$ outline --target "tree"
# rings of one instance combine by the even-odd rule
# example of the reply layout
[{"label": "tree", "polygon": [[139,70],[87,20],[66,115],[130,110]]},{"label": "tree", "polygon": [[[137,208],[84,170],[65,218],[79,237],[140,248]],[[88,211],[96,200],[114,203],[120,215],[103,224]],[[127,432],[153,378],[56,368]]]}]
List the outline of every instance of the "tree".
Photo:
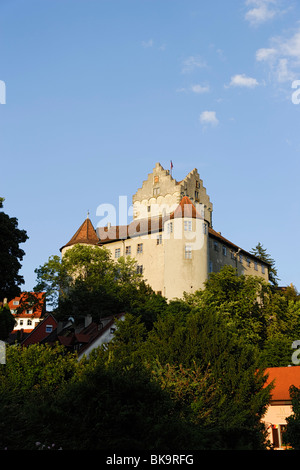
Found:
[{"label": "tree", "polygon": [[53,305],[56,310],[56,315],[61,318],[71,316],[76,320],[89,313],[95,321],[107,315],[131,311],[137,315],[141,315],[150,329],[154,319],[166,304],[166,300],[162,297],[155,294],[153,290],[142,280],[142,275],[137,273],[135,260],[129,257],[120,257],[116,261],[112,260],[110,252],[104,247],[97,247],[85,245],[76,245],[67,251],[61,259],[56,256],[50,257],[47,263],[35,270],[37,274],[37,284],[34,291],[45,291],[47,301]]},{"label": "tree", "polygon": [[256,247],[251,250],[250,253],[254,255],[263,261],[269,263],[270,266],[269,271],[269,279],[270,283],[274,286],[278,286],[278,282],[279,280],[276,266],[275,265],[275,261],[267,252],[267,251],[260,242],[256,245]]},{"label": "tree", "polygon": [[[25,243],[28,238],[26,231],[18,229],[18,221],[15,217],[10,217],[2,211],[0,213],[0,257],[1,261],[0,266],[0,299],[8,298],[11,299],[20,293],[20,285],[24,284],[23,276],[18,273],[21,268],[21,262],[25,254],[25,252],[18,246],[22,243]],[[0,198],[0,208],[3,207],[4,198]]]},{"label": "tree", "polygon": [[283,437],[285,443],[291,445],[294,450],[300,450],[300,389],[295,386],[290,386],[290,396],[292,400],[292,408],[293,412],[290,416],[286,418],[287,426],[286,431]]},{"label": "tree", "polygon": [[205,289],[194,294],[186,295],[186,300],[191,306],[205,309],[216,308],[224,319],[228,325],[234,325],[240,335],[242,335],[247,342],[257,345],[262,344],[266,338],[266,331],[270,314],[269,307],[271,292],[270,286],[261,278],[254,276],[236,275],[236,270],[230,266],[225,266],[219,272],[211,274],[205,285]]},{"label": "tree", "polygon": [[13,315],[11,313],[9,308],[7,304],[1,307],[0,308],[0,340],[6,340],[13,329],[15,325],[15,319]]},{"label": "tree", "polygon": [[[106,355],[106,360],[116,363],[126,357],[127,367],[133,367],[137,364],[146,364],[152,372],[153,376],[177,403],[181,403],[181,411],[187,420],[198,426],[207,437],[206,448],[263,448],[265,437],[261,419],[270,400],[270,387],[265,387],[264,369],[260,369],[259,352],[257,348],[243,339],[233,324],[229,324],[226,319],[216,307],[206,308],[195,307],[188,313],[177,318],[175,312],[170,311],[159,317],[152,330],[147,333],[141,326],[138,319],[127,317],[118,327],[115,339],[110,343],[102,354]],[[179,306],[175,303],[175,310]]]}]

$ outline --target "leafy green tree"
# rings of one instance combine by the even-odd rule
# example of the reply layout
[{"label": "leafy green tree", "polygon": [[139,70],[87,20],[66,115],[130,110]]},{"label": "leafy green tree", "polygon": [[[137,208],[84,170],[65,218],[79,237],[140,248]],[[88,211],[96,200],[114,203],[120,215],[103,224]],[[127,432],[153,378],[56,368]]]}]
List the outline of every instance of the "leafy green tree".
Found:
[{"label": "leafy green tree", "polygon": [[88,313],[97,321],[104,316],[118,313],[129,312],[141,317],[147,328],[151,329],[154,321],[163,311],[167,305],[166,299],[154,292],[150,286],[146,284],[136,269],[137,261],[129,257],[120,257],[116,261],[111,259],[110,251],[103,247],[96,247],[84,245],[75,245],[65,253],[61,260],[58,256],[49,257],[48,262],[36,269],[37,279],[37,284],[34,291],[45,291],[48,304],[52,305],[58,318],[73,316],[76,322]]},{"label": "leafy green tree", "polygon": [[79,372],[82,365],[78,361],[76,356],[66,352],[64,348],[58,345],[54,346],[34,344],[26,348],[14,345],[6,347],[6,364],[0,368],[0,449],[16,450],[23,449],[33,449],[36,442],[41,440],[44,430],[48,429],[49,423],[43,420],[42,416],[38,414],[37,408],[39,403],[52,404],[55,400],[56,394],[64,389],[75,377],[80,376]]},{"label": "leafy green tree", "polygon": [[245,446],[251,448],[263,448],[265,439],[264,430],[260,420],[266,409],[270,396],[270,388],[264,387],[265,381],[264,373],[259,367],[259,354],[257,348],[241,339],[235,327],[227,323],[220,313],[215,308],[205,309],[196,308],[190,313],[176,321],[176,316],[171,313],[160,316],[151,331],[141,330],[138,319],[130,318],[118,326],[117,339],[112,341],[106,349],[107,360],[116,361],[121,357],[126,357],[127,364],[146,364],[163,388],[168,391],[177,403],[182,399],[182,412],[186,418],[211,436],[205,444],[210,448],[239,448]]},{"label": "leafy green tree", "polygon": [[191,306],[203,308],[214,308],[218,310],[228,325],[234,325],[238,332],[250,343],[258,345],[263,343],[266,338],[266,330],[270,314],[269,307],[271,292],[270,286],[261,278],[254,276],[236,275],[236,270],[230,266],[226,266],[217,273],[212,273],[205,285],[205,289],[194,294],[186,295],[186,300]]},{"label": "leafy green tree", "polygon": [[283,436],[285,443],[291,445],[294,450],[300,450],[300,389],[295,386],[290,386],[290,395],[292,402],[292,408],[293,412],[290,416],[286,418],[287,426],[286,431]]},{"label": "leafy green tree", "polygon": [[278,286],[278,280],[279,282],[278,274],[276,266],[275,261],[267,252],[267,251],[260,242],[249,252],[251,253],[263,261],[267,262],[270,266],[269,271],[269,279],[270,283],[274,286]]},{"label": "leafy green tree", "polygon": [[[22,243],[25,243],[28,238],[26,231],[18,229],[18,221],[15,217],[10,217],[2,211],[0,213],[0,257],[1,261],[0,266],[0,299],[3,300],[5,298],[11,299],[20,293],[20,287],[24,282],[23,276],[19,274],[21,267],[21,262],[25,254],[25,252],[18,246]],[[0,208],[3,207],[4,198],[0,198]]]},{"label": "leafy green tree", "polygon": [[5,306],[0,307],[0,340],[6,340],[13,329],[15,325],[15,319],[13,315],[11,313],[9,308],[7,304],[3,305]]}]

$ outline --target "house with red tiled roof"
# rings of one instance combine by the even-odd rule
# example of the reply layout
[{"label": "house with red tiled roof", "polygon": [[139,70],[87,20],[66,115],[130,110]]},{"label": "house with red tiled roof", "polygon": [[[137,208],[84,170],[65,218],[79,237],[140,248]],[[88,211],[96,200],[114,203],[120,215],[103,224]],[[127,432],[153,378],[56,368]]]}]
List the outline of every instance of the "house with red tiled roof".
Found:
[{"label": "house with red tiled roof", "polygon": [[45,312],[46,305],[45,300],[45,293],[41,292],[23,292],[19,295],[9,301],[8,305],[12,314],[14,315],[16,322],[13,332],[14,333],[21,330],[25,333],[30,333],[38,324],[41,320]]},{"label": "house with red tiled roof", "polygon": [[57,327],[58,322],[57,321],[54,316],[50,313],[41,321],[38,324],[25,338],[21,343],[22,346],[28,346],[32,344],[40,343],[48,337]]},{"label": "house with red tiled roof", "polygon": [[212,227],[212,204],[197,170],[193,170],[181,181],[176,181],[169,172],[158,163],[132,198],[133,220],[127,224],[115,225],[98,223],[96,230],[88,217],[68,242],[60,250],[63,256],[66,250],[77,244],[86,244],[98,247],[104,247],[110,251],[112,259],[130,256],[136,260],[136,268],[153,290],[169,299],[180,298],[186,293],[192,293],[203,288],[210,273],[217,272],[225,265],[233,266],[239,274],[258,276],[267,281],[269,280],[269,265],[225,237]]},{"label": "house with red tiled roof", "polygon": [[293,385],[300,388],[300,366],[290,366],[288,367],[275,367],[266,369],[266,374],[268,377],[265,387],[266,386],[273,382],[274,387],[271,393],[271,399],[270,404],[263,418],[263,421],[266,426],[271,444],[276,449],[282,449],[287,448],[283,442],[283,434],[286,428],[287,423],[286,418],[293,413],[289,388]]},{"label": "house with red tiled roof", "polygon": [[[88,358],[92,350],[111,341],[117,326],[116,324],[118,320],[122,320],[125,318],[125,314],[121,313],[122,314],[111,315],[107,317],[103,317],[99,322],[93,322],[90,315],[85,315],[84,325],[75,325],[71,317],[66,322],[59,322],[53,323],[53,327],[47,336],[46,334],[47,328],[51,324],[51,320],[48,316],[43,323],[45,323],[44,328],[42,324],[38,326],[39,332],[35,335],[31,334],[32,337],[25,340],[22,344],[26,345],[33,342],[38,342],[42,344],[49,344],[54,345],[56,342],[62,345],[70,352],[76,352],[79,360],[84,356]],[[45,335],[40,338],[40,334]]]}]

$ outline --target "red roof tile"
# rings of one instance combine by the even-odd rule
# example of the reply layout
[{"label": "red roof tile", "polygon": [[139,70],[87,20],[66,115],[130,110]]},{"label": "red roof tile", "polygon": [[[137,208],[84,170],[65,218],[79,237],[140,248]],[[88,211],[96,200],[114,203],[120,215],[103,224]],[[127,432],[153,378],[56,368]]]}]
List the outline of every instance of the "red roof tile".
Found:
[{"label": "red roof tile", "polygon": [[270,368],[266,369],[266,374],[268,374],[268,377],[266,385],[270,384],[274,379],[274,388],[271,392],[272,397],[270,398],[274,401],[290,401],[290,394],[289,389],[291,385],[298,387],[300,387],[300,366],[292,366],[290,367],[278,367]]},{"label": "red roof tile", "polygon": [[[16,316],[22,318],[41,317],[43,310],[45,306],[45,293],[41,292],[22,292],[20,295],[10,300],[8,303],[10,310],[15,310],[19,309],[23,304],[24,310],[13,314]],[[35,297],[37,302],[36,305],[31,306],[27,301],[27,296]],[[25,310],[33,310],[33,314],[27,314]],[[18,305],[14,305],[14,302],[18,302]]]},{"label": "red roof tile", "polygon": [[63,246],[60,250],[60,251],[65,247],[70,246],[81,243],[92,245],[97,245],[99,241],[99,239],[90,219],[87,217],[86,219],[73,236],[68,243]]},{"label": "red roof tile", "polygon": [[170,215],[170,219],[177,218],[199,218],[203,219],[203,216],[200,215],[195,206],[187,196],[184,196],[175,210]]}]

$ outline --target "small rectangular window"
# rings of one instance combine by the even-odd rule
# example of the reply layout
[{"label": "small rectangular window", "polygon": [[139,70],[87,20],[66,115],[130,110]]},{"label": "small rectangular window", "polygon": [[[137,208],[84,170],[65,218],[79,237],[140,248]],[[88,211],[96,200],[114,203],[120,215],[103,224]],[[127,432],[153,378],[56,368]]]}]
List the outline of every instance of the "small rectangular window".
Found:
[{"label": "small rectangular window", "polygon": [[160,193],[160,189],[161,188],[157,187],[153,189],[153,194],[154,196],[158,196]]},{"label": "small rectangular window", "polygon": [[137,253],[141,254],[142,252],[143,254],[143,243],[141,243],[137,245]]},{"label": "small rectangular window", "polygon": [[161,234],[157,236],[157,245],[163,244],[162,243],[162,235]]},{"label": "small rectangular window", "polygon": [[261,265],[261,270],[264,275],[265,273],[265,266],[263,265]]},{"label": "small rectangular window", "polygon": [[53,329],[53,325],[46,325],[46,333],[51,333]]},{"label": "small rectangular window", "polygon": [[243,263],[243,258],[242,254],[239,254],[239,262],[242,263]]},{"label": "small rectangular window", "polygon": [[138,274],[143,274],[143,265],[137,265],[137,268],[136,269]]},{"label": "small rectangular window", "polygon": [[219,247],[218,242],[214,241],[214,250],[218,252],[219,251]]},{"label": "small rectangular window", "polygon": [[227,247],[223,245],[222,247],[222,251],[224,256],[227,256]]},{"label": "small rectangular window", "polygon": [[206,236],[207,232],[207,224],[205,223],[203,223],[203,232]]},{"label": "small rectangular window", "polygon": [[120,248],[116,248],[115,251],[115,258],[119,258],[120,256]]},{"label": "small rectangular window", "polygon": [[191,245],[185,245],[185,259],[191,259],[192,257],[192,249]]},{"label": "small rectangular window", "polygon": [[254,264],[254,268],[257,272],[258,268],[258,263],[255,259]]},{"label": "small rectangular window", "polygon": [[192,231],[192,221],[184,221],[184,231]]},{"label": "small rectangular window", "polygon": [[169,234],[173,232],[173,224],[174,223],[170,222],[167,224],[167,233]]},{"label": "small rectangular window", "polygon": [[126,246],[125,251],[126,255],[131,255],[131,246]]},{"label": "small rectangular window", "polygon": [[247,266],[250,267],[251,263],[249,257],[247,257],[246,262],[247,262]]},{"label": "small rectangular window", "polygon": [[13,301],[13,305],[19,305],[19,301]]}]

